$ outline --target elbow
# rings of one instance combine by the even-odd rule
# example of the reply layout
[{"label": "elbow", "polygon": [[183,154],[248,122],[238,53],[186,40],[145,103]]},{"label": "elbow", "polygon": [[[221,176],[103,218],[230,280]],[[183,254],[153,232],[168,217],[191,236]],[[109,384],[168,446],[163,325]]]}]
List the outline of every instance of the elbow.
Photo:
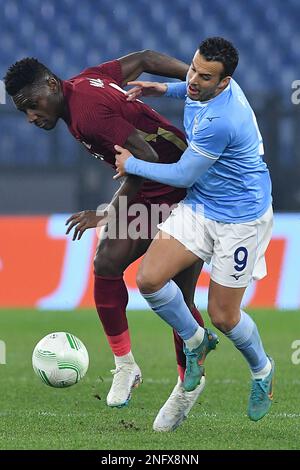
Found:
[{"label": "elbow", "polygon": [[186,179],[181,181],[180,180],[180,184],[176,183],[175,186],[182,188],[189,188],[193,186],[194,182],[195,181],[190,179]]},{"label": "elbow", "polygon": [[193,185],[195,181],[193,180],[188,180],[186,183],[185,187],[187,188],[191,188]]}]

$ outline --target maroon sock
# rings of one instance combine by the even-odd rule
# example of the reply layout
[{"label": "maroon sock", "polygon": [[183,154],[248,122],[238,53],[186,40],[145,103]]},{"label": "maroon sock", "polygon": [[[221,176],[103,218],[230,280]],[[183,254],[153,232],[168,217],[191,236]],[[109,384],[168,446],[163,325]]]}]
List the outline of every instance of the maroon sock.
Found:
[{"label": "maroon sock", "polygon": [[[183,341],[179,335],[173,329],[174,343],[176,352],[176,356],[178,368],[179,375],[183,381],[183,375],[185,370],[186,362],[186,357],[183,351]],[[196,307],[194,307],[191,311],[198,324],[202,327],[204,327],[204,322],[202,317],[200,313]]]},{"label": "maroon sock", "polygon": [[122,276],[114,277],[105,277],[95,275],[94,296],[97,311],[105,332],[112,351],[115,355],[120,356],[127,354],[131,349],[130,340],[126,315],[126,308],[128,301],[128,292]]}]

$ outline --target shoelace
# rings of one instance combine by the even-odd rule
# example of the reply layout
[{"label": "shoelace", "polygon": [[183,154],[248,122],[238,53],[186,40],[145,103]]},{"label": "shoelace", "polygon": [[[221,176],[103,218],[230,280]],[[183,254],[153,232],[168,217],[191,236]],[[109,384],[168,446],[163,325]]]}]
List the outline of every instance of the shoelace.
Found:
[{"label": "shoelace", "polygon": [[126,373],[128,372],[124,370],[124,367],[120,366],[115,369],[110,370],[110,371],[114,377],[113,380],[113,384],[117,386],[119,385],[122,380],[122,374],[118,374],[121,372]]}]

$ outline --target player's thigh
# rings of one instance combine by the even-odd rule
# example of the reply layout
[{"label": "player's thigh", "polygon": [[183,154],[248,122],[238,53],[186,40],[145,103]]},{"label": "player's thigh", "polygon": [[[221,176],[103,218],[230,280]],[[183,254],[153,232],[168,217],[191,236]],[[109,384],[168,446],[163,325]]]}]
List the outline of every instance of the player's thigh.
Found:
[{"label": "player's thigh", "polygon": [[[141,290],[145,292],[155,291],[161,287],[170,279],[174,278],[177,274],[193,265],[196,262],[200,260],[209,261],[212,255],[213,242],[210,236],[206,236],[207,231],[205,225],[207,222],[202,214],[196,212],[187,204],[181,202],[172,212],[170,216],[164,222],[159,225],[160,231],[151,245],[141,265],[138,275],[138,283]],[[194,272],[192,278],[192,283],[189,294],[190,298],[193,291],[196,277]]]},{"label": "player's thigh", "polygon": [[122,274],[128,266],[145,253],[151,242],[151,239],[140,239],[142,238],[133,239],[129,237],[120,239],[118,238],[109,238],[102,235],[99,240],[94,260],[94,267],[96,275],[109,276],[118,276]]},{"label": "player's thigh", "polygon": [[186,303],[191,309],[194,305],[194,298],[197,282],[203,266],[203,260],[199,260],[191,266],[186,269],[175,276],[174,280],[182,292]]},{"label": "player's thigh", "polygon": [[198,261],[199,258],[185,247],[182,243],[168,234],[160,230],[148,249],[141,263],[137,277],[137,281],[141,291],[148,292],[155,291],[162,287],[167,281],[175,277],[180,272],[186,269]]},{"label": "player's thigh", "polygon": [[211,233],[214,240],[214,249],[212,259],[211,279],[221,286],[233,288],[246,288],[252,280],[258,280],[266,276],[265,252],[271,238],[273,216],[271,207],[262,217],[254,221],[240,224],[223,224],[216,222],[212,222],[210,228]]}]

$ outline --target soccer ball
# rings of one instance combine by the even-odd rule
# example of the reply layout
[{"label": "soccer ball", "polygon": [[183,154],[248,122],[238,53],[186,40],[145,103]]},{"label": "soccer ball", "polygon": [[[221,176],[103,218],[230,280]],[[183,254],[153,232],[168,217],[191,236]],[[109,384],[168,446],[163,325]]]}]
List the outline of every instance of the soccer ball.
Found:
[{"label": "soccer ball", "polygon": [[61,388],[68,387],[77,383],[83,378],[87,371],[89,364],[89,358],[88,353],[83,343],[75,336],[69,333],[63,332],[55,332],[48,335],[41,339],[34,349],[32,359],[33,368],[38,377],[47,385],[54,387]]}]

